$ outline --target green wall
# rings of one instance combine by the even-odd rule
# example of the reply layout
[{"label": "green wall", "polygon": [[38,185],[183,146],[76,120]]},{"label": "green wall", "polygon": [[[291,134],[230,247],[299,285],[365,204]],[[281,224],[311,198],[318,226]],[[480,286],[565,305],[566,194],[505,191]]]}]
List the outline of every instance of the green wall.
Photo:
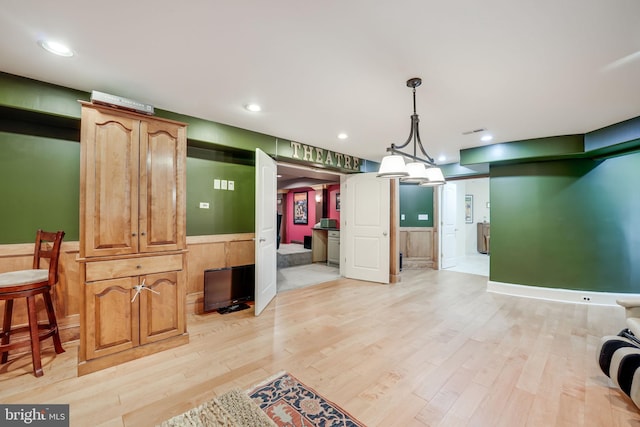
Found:
[{"label": "green wall", "polygon": [[[188,151],[187,166],[187,235],[204,235],[253,232],[255,220],[255,169],[252,160],[234,158],[221,161],[219,157],[220,153],[190,147]],[[234,191],[214,189],[214,179],[224,179],[228,181],[234,181]],[[209,203],[209,209],[203,209],[199,208],[201,202]]]},{"label": "green wall", "polygon": [[[401,184],[399,194],[400,222],[400,227],[433,227],[433,187],[423,187],[413,184]],[[428,220],[418,220],[418,214],[428,214]],[[404,214],[404,220],[401,218]]]},{"label": "green wall", "polygon": [[568,160],[498,166],[492,166],[490,183],[491,201],[491,242],[490,279],[497,282],[566,289],[628,293],[640,293],[640,193],[637,189],[640,178],[640,152],[602,161],[586,160]]},{"label": "green wall", "polygon": [[31,242],[35,240],[35,232],[39,228],[51,231],[64,229],[66,241],[77,241],[79,237],[79,182],[80,146],[77,142],[27,135],[0,132],[0,244]]},{"label": "green wall", "polygon": [[[0,198],[2,205],[0,212],[0,244],[24,243],[34,241],[37,228],[51,230],[65,230],[65,241],[77,241],[79,237],[79,182],[80,146],[78,142],[16,133],[0,132]],[[233,154],[189,147],[187,161],[187,235],[200,235],[253,232],[254,228],[255,171],[253,153]],[[212,181],[216,178],[235,181],[235,191],[214,190]],[[209,202],[209,209],[199,209],[199,202]]]},{"label": "green wall", "polygon": [[[0,72],[0,238],[0,244],[34,242],[36,228],[65,230],[65,241],[77,241],[79,237],[79,224],[80,106],[78,99],[88,100],[89,94]],[[189,122],[188,132],[187,177],[187,235],[199,235],[254,232],[254,151],[257,146],[270,153],[276,152],[276,138],[267,135],[165,111],[157,110],[158,116]],[[213,190],[213,178],[232,180],[236,183],[234,192]],[[209,210],[199,209],[199,202],[209,202]]]}]

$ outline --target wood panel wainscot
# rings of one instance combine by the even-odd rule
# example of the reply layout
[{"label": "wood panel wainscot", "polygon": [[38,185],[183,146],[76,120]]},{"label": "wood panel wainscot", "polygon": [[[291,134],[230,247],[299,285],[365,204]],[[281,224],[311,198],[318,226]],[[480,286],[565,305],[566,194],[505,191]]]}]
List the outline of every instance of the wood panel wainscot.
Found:
[{"label": "wood panel wainscot", "polygon": [[[52,297],[62,343],[78,340],[80,333],[79,321],[80,305],[79,269],[76,260],[78,253],[78,242],[74,241],[68,242],[63,240],[59,262],[59,280],[52,290]],[[34,243],[0,245],[0,273],[32,268],[34,249]],[[13,324],[23,326],[28,325],[25,299],[19,299],[14,302],[13,317]],[[46,311],[42,300],[37,299],[38,315],[39,320],[46,321]],[[52,340],[44,340],[41,345],[45,348],[52,347]],[[4,311],[4,302],[0,301],[0,310]]]},{"label": "wood panel wainscot", "polygon": [[233,234],[198,236],[187,236],[188,254],[187,268],[188,272],[187,295],[187,305],[186,309],[188,314],[201,314],[203,310],[204,286],[204,270],[255,264],[255,250],[254,233],[239,233]]},{"label": "wood panel wainscot", "polygon": [[434,227],[401,227],[399,233],[400,246],[400,251],[403,255],[403,269],[426,268],[433,268],[434,264]]},{"label": "wood panel wainscot", "polygon": [[[204,289],[204,269],[220,268],[253,264],[255,260],[255,252],[254,233],[233,234],[187,237],[186,270],[186,305],[185,310],[187,314],[202,313],[202,306]],[[66,343],[79,340],[80,336],[80,313],[85,287],[80,275],[79,252],[79,241],[63,241],[59,266],[59,282],[54,286],[52,295],[62,342]],[[99,264],[95,263],[88,264],[88,276],[93,280],[115,278],[128,275],[132,276],[138,265],[148,274],[166,261],[175,272],[182,263],[182,254],[148,257],[140,262],[130,258],[106,260]],[[32,268],[34,243],[0,245],[0,272],[5,272]],[[14,303],[13,324],[18,325],[27,325],[26,304],[21,299]],[[45,322],[46,314],[42,301],[38,301],[39,319]],[[53,346],[51,340],[41,342],[45,349]],[[3,310],[3,302],[0,302],[0,310]]]}]

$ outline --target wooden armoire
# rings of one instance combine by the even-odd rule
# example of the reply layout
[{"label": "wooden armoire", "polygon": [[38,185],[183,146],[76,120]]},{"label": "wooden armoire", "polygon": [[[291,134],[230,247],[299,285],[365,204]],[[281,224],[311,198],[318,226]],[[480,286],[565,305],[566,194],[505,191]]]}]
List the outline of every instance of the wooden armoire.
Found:
[{"label": "wooden armoire", "polygon": [[185,313],[186,267],[185,183],[186,151],[186,124],[83,102],[81,124],[80,209],[80,238],[79,257],[82,292],[80,345],[78,371],[81,375],[183,344],[188,342]]}]

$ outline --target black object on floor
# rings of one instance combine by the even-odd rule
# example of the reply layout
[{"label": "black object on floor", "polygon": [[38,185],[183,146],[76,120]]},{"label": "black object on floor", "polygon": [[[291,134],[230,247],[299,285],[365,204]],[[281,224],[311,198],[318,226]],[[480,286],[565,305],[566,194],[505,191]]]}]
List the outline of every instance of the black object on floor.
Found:
[{"label": "black object on floor", "polygon": [[248,309],[251,307],[249,305],[242,303],[238,303],[240,304],[235,304],[230,306],[222,307],[217,310],[219,314],[225,314],[243,310]]}]

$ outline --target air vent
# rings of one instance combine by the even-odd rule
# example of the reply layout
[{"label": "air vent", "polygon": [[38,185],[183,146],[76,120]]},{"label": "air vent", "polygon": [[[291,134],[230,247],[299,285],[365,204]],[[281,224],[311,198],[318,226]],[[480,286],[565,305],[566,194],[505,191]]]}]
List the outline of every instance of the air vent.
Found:
[{"label": "air vent", "polygon": [[479,128],[479,129],[472,130],[461,133],[464,135],[469,135],[471,134],[483,132],[487,130],[488,129],[483,128]]}]

